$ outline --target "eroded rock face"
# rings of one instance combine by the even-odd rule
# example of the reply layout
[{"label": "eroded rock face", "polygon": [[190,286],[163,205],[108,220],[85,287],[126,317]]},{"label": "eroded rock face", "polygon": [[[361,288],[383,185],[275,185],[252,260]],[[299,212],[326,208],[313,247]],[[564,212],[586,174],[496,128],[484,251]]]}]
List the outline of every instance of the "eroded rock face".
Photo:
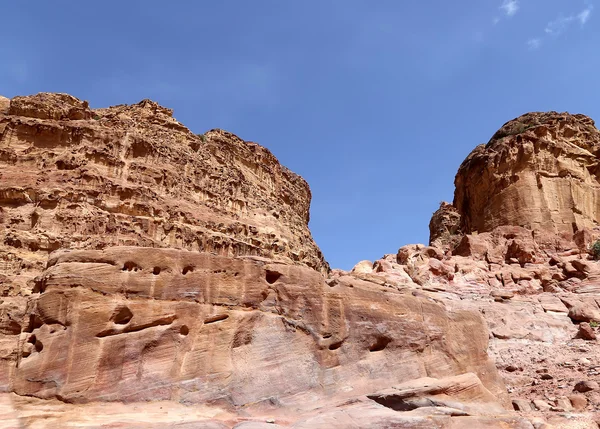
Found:
[{"label": "eroded rock face", "polygon": [[134,402],[168,400],[198,404],[219,402],[231,412],[239,409],[307,413],[329,401],[355,397],[424,377],[441,378],[469,373],[500,407],[507,404],[504,387],[486,353],[489,333],[478,313],[459,310],[449,312],[436,303],[346,275],[329,285],[318,272],[304,267],[245,258],[233,258],[179,250],[128,247],[91,251],[59,252],[49,260],[49,267],[35,283],[39,293],[20,329],[12,329],[16,358],[8,364],[9,383],[3,387],[20,395],[78,403],[98,401]]},{"label": "eroded rock face", "polygon": [[213,130],[201,136],[194,134],[172,117],[172,111],[148,100],[130,106],[124,105],[92,110],[86,102],[65,94],[43,94],[13,98],[8,108],[5,101],[0,100],[0,265],[3,276],[2,291],[4,295],[28,294],[32,287],[32,279],[41,272],[48,254],[57,249],[101,249],[109,246],[122,245],[185,249],[229,256],[252,255],[305,265],[325,273],[328,266],[310,234],[308,227],[311,194],[308,185],[302,178],[283,167],[267,149],[220,130]]},{"label": "eroded rock face", "polygon": [[439,248],[450,249],[455,247],[461,231],[461,216],[453,205],[442,201],[438,210],[433,214],[429,224],[430,237],[429,244]]},{"label": "eroded rock face", "polygon": [[596,128],[593,120],[583,115],[573,115],[566,113],[547,112],[526,114],[505,124],[486,145],[481,145],[474,149],[460,167],[455,180],[454,205],[461,216],[461,224],[464,232],[487,232],[504,225],[519,226],[548,233],[572,233],[585,228],[593,228],[600,220],[600,169],[599,165],[600,133]]}]

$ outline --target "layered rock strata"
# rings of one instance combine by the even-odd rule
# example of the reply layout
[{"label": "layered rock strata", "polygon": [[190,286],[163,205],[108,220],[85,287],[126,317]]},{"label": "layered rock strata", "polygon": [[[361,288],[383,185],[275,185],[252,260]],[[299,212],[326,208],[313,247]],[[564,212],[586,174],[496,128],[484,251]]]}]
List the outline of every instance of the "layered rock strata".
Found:
[{"label": "layered rock strata", "polygon": [[221,130],[213,130],[203,135],[196,135],[172,117],[172,111],[148,100],[130,106],[122,105],[104,109],[90,109],[87,103],[65,94],[42,94],[0,101],[0,288],[4,295],[14,295],[31,291],[31,280],[43,269],[48,253],[58,249],[98,249],[122,245],[183,249],[213,253],[226,256],[255,255],[307,266],[326,273],[328,266],[310,234],[308,227],[311,194],[307,182],[281,165],[267,149]]}]

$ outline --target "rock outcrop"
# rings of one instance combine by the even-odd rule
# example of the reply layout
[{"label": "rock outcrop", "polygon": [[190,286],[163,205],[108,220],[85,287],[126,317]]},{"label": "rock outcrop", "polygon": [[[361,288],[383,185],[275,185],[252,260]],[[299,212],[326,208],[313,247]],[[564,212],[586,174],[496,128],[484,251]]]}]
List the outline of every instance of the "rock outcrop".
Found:
[{"label": "rock outcrop", "polygon": [[[266,149],[217,129],[198,137],[174,119],[171,111],[147,99],[134,105],[92,110],[87,103],[65,94],[40,94],[2,102],[0,120],[0,255],[2,263],[0,315],[0,404],[0,418],[7,423],[24,418],[40,427],[77,425],[118,426],[134,419],[142,427],[258,428],[276,423],[281,427],[347,427],[350,420],[360,427],[385,428],[391,424],[446,428],[489,421],[490,427],[529,427],[527,420],[513,416],[503,382],[487,353],[489,334],[481,314],[467,309],[449,310],[436,301],[359,277],[370,270],[369,263],[353,274],[338,273],[328,278],[329,268],[308,231],[310,191],[305,181],[280,165]],[[183,417],[180,404],[193,406],[196,412]],[[158,424],[155,416],[164,408],[169,416]],[[114,403],[114,416],[101,403]]]},{"label": "rock outcrop", "polygon": [[[360,261],[351,272],[330,270],[308,231],[310,191],[304,180],[281,166],[269,151],[218,129],[197,137],[173,118],[170,110],[148,100],[133,105],[91,110],[88,103],[65,94],[42,94],[0,100],[0,404],[0,427],[171,428],[188,429],[349,428],[493,428],[504,429],[597,428],[593,412],[600,408],[599,373],[600,265],[588,251],[589,243],[600,236],[593,211],[596,131],[591,120],[581,116],[531,114],[505,125],[486,147],[477,148],[459,169],[455,205],[443,203],[432,219],[430,245],[407,245],[377,261]],[[529,187],[533,176],[542,187]],[[505,214],[491,208],[507,206]]]},{"label": "rock outcrop", "polygon": [[461,224],[463,232],[488,232],[499,226],[521,226],[528,229],[550,233],[572,233],[598,225],[600,218],[600,133],[596,128],[593,120],[583,115],[550,112],[546,113],[529,113],[506,123],[487,144],[477,146],[461,165],[455,179],[454,205],[461,216]]},{"label": "rock outcrop", "polygon": [[461,216],[452,204],[445,202],[441,202],[438,210],[433,214],[429,224],[430,237],[429,244],[436,247],[441,248],[451,249],[455,247],[460,236],[461,228]]},{"label": "rock outcrop", "polygon": [[65,94],[43,94],[13,98],[9,104],[0,100],[0,262],[4,278],[0,281],[4,296],[30,292],[33,278],[43,269],[48,253],[58,249],[99,249],[122,245],[182,249],[215,253],[226,256],[254,255],[308,266],[324,273],[329,269],[308,228],[311,193],[308,184],[300,177],[281,165],[267,149],[221,130],[213,130],[197,136],[172,117],[172,111],[148,100],[130,106],[122,105],[104,109],[90,109],[88,103]]},{"label": "rock outcrop", "polygon": [[[49,260],[49,267],[38,280],[39,294],[20,331],[14,366],[9,369],[9,385],[3,387],[22,396],[82,403],[98,401],[136,402],[170,400],[191,404],[217,403],[232,414],[242,409],[248,414],[287,415],[309,413],[334,399],[334,404],[425,377],[440,379],[468,374],[473,393],[465,392],[463,401],[477,402],[482,392],[500,413],[507,401],[504,386],[487,354],[488,332],[479,314],[467,310],[447,311],[438,303],[345,275],[328,284],[320,274],[308,268],[246,258],[234,258],[171,249],[111,248],[100,251],[72,251],[58,253]],[[440,389],[426,389],[409,397],[440,393]]]}]

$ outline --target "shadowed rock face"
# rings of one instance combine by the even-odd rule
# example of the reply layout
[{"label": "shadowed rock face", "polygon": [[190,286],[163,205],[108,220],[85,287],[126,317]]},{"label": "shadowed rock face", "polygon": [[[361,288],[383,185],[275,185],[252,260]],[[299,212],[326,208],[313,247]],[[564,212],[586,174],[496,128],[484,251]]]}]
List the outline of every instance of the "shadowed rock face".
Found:
[{"label": "shadowed rock face", "polygon": [[599,165],[600,133],[595,126],[593,120],[583,115],[573,115],[566,113],[549,112],[545,113],[529,113],[507,123],[494,135],[488,144],[477,146],[461,165],[455,179],[454,205],[461,216],[463,232],[486,232],[503,225],[518,226],[549,233],[572,233],[585,228],[593,228],[600,220],[600,169]]},{"label": "shadowed rock face", "polygon": [[302,264],[323,272],[328,271],[328,266],[311,236],[308,226],[311,194],[308,184],[300,177],[282,166],[268,150],[221,130],[213,130],[202,136],[195,135],[172,117],[172,111],[148,100],[130,106],[124,105],[92,110],[87,103],[69,95],[41,93],[37,95],[0,100],[0,262],[5,276],[5,295],[31,290],[31,279],[41,271],[47,254],[57,249],[101,249],[108,246],[123,245],[184,249],[214,253],[227,256],[251,255],[271,258],[283,262]]}]

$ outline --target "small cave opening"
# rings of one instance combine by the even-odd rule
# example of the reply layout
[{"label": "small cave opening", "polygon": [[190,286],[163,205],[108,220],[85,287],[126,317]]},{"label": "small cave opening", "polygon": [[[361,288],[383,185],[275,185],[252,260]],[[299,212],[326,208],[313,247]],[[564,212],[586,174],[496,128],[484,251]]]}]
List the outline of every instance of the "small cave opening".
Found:
[{"label": "small cave opening", "polygon": [[40,353],[43,349],[43,345],[42,342],[37,339],[36,335],[31,335],[27,341],[28,343],[32,344],[36,352]]},{"label": "small cave opening", "polygon": [[267,283],[272,284],[273,284],[280,278],[282,274],[278,272],[269,270],[267,270],[266,273],[266,279]]},{"label": "small cave opening", "polygon": [[122,271],[132,271],[136,272],[141,269],[137,264],[131,261],[126,261],[123,266]]},{"label": "small cave opening", "polygon": [[111,319],[115,324],[119,324],[124,325],[129,323],[133,317],[133,314],[129,308],[125,306],[121,306],[123,307],[118,307],[111,318]]},{"label": "small cave opening", "polygon": [[380,404],[395,411],[399,411],[403,412],[415,410],[415,409],[420,408],[415,404],[413,404],[395,396],[366,395],[368,398]]},{"label": "small cave opening", "polygon": [[158,267],[154,267],[153,271],[153,275],[159,275],[161,272],[161,268],[157,266]]},{"label": "small cave opening", "polygon": [[189,266],[185,266],[182,271],[182,274],[185,275],[189,273],[194,271],[194,268],[195,267],[187,265]]},{"label": "small cave opening", "polygon": [[186,325],[182,325],[179,332],[181,336],[187,336],[189,333],[189,329]]},{"label": "small cave opening", "polygon": [[33,229],[37,224],[39,220],[40,216],[35,210],[31,215],[31,228]]},{"label": "small cave opening", "polygon": [[374,343],[369,347],[369,351],[372,352],[376,352],[384,350],[388,345],[391,341],[391,339],[387,337],[383,336],[378,336],[380,337],[376,337],[376,339]]},{"label": "small cave opening", "polygon": [[343,344],[343,340],[332,343],[332,344],[329,345],[328,349],[332,351],[339,349],[342,345]]}]

